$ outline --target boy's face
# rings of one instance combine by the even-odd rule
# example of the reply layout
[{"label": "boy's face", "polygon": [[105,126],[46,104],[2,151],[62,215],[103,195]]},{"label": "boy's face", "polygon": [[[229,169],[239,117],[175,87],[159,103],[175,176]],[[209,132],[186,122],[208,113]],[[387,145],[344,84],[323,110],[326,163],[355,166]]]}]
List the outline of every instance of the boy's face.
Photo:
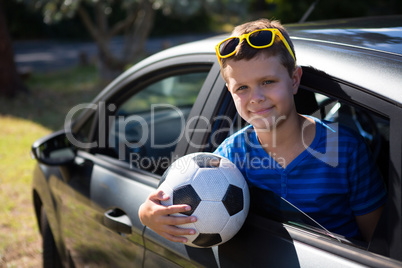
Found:
[{"label": "boy's face", "polygon": [[227,65],[223,71],[227,86],[233,98],[238,112],[242,118],[251,124],[257,129],[273,129],[289,118],[293,118],[296,113],[293,96],[297,91],[300,82],[301,74],[301,70],[298,66],[290,78],[288,71],[282,64],[278,56],[270,56],[260,55],[250,60],[241,60],[237,61],[231,60],[227,60]]}]

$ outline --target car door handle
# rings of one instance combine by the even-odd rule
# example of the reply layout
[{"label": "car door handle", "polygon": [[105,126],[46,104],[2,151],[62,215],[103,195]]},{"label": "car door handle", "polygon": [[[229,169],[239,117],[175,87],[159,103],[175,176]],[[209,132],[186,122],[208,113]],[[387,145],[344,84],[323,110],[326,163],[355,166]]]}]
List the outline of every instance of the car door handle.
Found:
[{"label": "car door handle", "polygon": [[132,230],[132,225],[131,221],[127,215],[122,210],[115,208],[117,209],[112,209],[105,212],[104,215],[104,225],[114,231],[119,233],[130,234],[131,234]]}]

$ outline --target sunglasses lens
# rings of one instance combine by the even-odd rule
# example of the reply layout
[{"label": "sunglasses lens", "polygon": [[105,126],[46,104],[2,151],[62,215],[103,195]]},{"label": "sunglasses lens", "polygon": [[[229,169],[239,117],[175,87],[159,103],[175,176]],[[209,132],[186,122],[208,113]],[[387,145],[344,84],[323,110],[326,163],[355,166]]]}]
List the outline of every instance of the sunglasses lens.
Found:
[{"label": "sunglasses lens", "polygon": [[252,45],[257,46],[265,46],[271,43],[273,38],[273,35],[271,31],[257,31],[249,36],[249,40]]},{"label": "sunglasses lens", "polygon": [[219,47],[219,52],[222,57],[223,57],[235,51],[236,48],[239,43],[239,38],[232,38],[222,43]]}]

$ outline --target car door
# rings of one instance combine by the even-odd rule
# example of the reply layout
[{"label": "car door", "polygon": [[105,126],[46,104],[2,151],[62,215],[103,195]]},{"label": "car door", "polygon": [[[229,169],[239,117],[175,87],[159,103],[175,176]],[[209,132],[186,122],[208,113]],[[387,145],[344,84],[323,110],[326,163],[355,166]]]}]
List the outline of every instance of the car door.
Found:
[{"label": "car door", "polygon": [[[207,80],[199,94],[196,102],[188,116],[183,129],[183,136],[175,148],[173,160],[188,153],[192,150],[199,151],[207,150],[206,145],[199,143],[194,143],[193,141],[199,142],[195,137],[209,135],[212,131],[209,118],[220,110],[220,104],[223,99],[219,97],[224,89],[224,82],[220,77],[219,71],[220,67],[216,63],[211,69]],[[191,248],[180,243],[171,242],[160,236],[144,225],[144,244],[146,249],[144,257],[144,267],[215,267],[217,264],[211,249],[195,248]],[[149,186],[147,190],[147,195],[151,192],[156,190],[162,176],[155,176],[154,184]],[[211,62],[216,61],[216,56],[210,55]],[[140,206],[145,200],[145,196],[142,200],[138,200]]]},{"label": "car door", "polygon": [[[205,57],[188,57],[183,60],[173,59],[158,62],[144,68],[128,77],[96,103],[88,108],[95,114],[88,139],[85,144],[90,149],[78,151],[68,184],[64,187],[60,187],[64,207],[62,215],[63,228],[71,258],[77,266],[137,267],[142,265],[144,254],[143,227],[138,217],[138,209],[149,193],[157,187],[160,176],[175,157],[174,152],[178,141],[185,140],[184,125],[190,113],[194,113],[198,102],[204,102],[203,91],[210,89],[216,78],[216,74],[210,73],[211,65]],[[86,128],[84,124],[76,130],[76,135]]]},{"label": "car door", "polygon": [[[304,67],[302,83],[295,101],[299,112],[310,114],[320,118],[333,121],[353,129],[363,137],[370,147],[383,176],[390,197],[371,243],[347,239],[337,234],[332,234],[321,228],[317,229],[315,225],[307,222],[304,213],[287,213],[287,206],[278,205],[281,199],[269,192],[262,190],[258,193],[251,193],[252,200],[248,218],[242,229],[233,239],[222,245],[217,250],[216,259],[220,267],[318,267],[325,267],[329,266],[340,267],[373,266],[400,267],[401,261],[400,249],[401,245],[400,232],[400,187],[396,187],[401,179],[397,172],[400,168],[401,163],[400,140],[394,133],[400,128],[401,109],[391,101],[387,101],[372,94],[359,87],[344,83],[312,68]],[[219,125],[212,125],[212,129],[226,130],[228,136],[245,124],[239,120],[230,102],[228,102],[224,117],[220,114],[216,114],[209,120]],[[221,142],[222,131],[217,135],[201,135],[192,143],[204,145],[211,151]],[[263,196],[268,199],[274,208],[281,208],[279,212],[280,216],[267,209],[268,205],[262,203],[258,196]],[[224,120],[214,120],[214,118],[226,118]],[[220,96],[223,100],[228,97]],[[198,150],[194,147],[191,151]]]},{"label": "car door", "polygon": [[[216,248],[193,248],[177,243],[170,242],[160,237],[147,227],[144,234],[146,249],[145,267],[203,266],[208,267],[365,267],[369,266],[400,267],[400,254],[396,253],[400,247],[399,228],[400,204],[395,200],[388,204],[371,243],[347,239],[337,234],[330,233],[318,225],[305,214],[299,211],[271,192],[262,190],[251,193],[252,200],[248,217],[242,228],[234,238]],[[390,189],[390,181],[401,181],[396,172],[388,173],[400,168],[400,139],[393,137],[393,131],[399,129],[397,121],[401,114],[400,107],[369,94],[360,88],[351,86],[347,83],[342,83],[314,69],[305,67],[302,84],[296,102],[299,112],[330,120],[336,120],[340,124],[344,124],[361,134],[373,151],[391,195],[399,196],[396,189]],[[213,151],[224,138],[244,126],[244,122],[238,117],[223,82],[218,79],[201,112],[203,120],[199,121],[189,143],[184,150],[184,154],[200,151]],[[258,196],[270,197],[270,205],[259,201]],[[277,208],[275,213],[266,207]],[[194,129],[194,125],[189,125],[189,129]],[[179,146],[178,151],[185,146]],[[395,151],[393,156],[390,152]],[[396,147],[392,148],[393,143]]]}]

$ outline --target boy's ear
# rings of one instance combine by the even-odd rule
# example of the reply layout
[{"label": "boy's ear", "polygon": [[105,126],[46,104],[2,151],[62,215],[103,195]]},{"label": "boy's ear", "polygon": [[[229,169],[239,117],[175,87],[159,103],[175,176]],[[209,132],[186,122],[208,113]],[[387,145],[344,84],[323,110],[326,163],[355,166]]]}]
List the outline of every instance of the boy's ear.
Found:
[{"label": "boy's ear", "polygon": [[302,68],[300,66],[296,66],[295,70],[294,71],[292,76],[293,88],[293,94],[295,94],[299,91],[298,90],[300,83],[302,75]]}]

